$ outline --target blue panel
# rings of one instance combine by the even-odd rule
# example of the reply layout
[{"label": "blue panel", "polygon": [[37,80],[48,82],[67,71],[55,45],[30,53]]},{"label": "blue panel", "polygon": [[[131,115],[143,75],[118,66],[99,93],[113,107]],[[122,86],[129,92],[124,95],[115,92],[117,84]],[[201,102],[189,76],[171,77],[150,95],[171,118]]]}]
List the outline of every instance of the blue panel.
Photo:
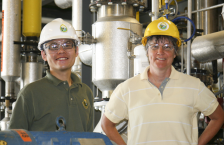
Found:
[{"label": "blue panel", "polygon": [[31,134],[27,131],[25,130],[21,130],[23,131],[27,134],[24,134],[29,136],[26,136],[32,140],[30,141],[23,141],[21,137],[16,131],[12,130],[7,130],[5,131],[0,131],[0,137],[1,143],[6,142],[7,144],[8,145],[37,145],[36,141],[35,140]]},{"label": "blue panel", "polygon": [[72,145],[80,145],[78,139],[82,138],[85,139],[103,139],[106,145],[112,145],[112,144],[108,137],[104,135],[99,133],[87,132],[69,132],[65,131],[49,132],[35,132],[31,131],[30,134],[32,134],[36,141],[38,145],[42,145],[49,144],[51,143],[51,139],[53,138],[57,138],[59,142],[59,144],[55,144],[57,143],[55,139],[54,141],[55,145],[71,145],[71,141],[72,143]]},{"label": "blue panel", "polygon": [[[5,131],[0,131],[0,144],[8,143],[6,144],[9,145],[80,145],[79,139],[86,139],[88,142],[88,139],[101,139],[101,143],[102,142],[102,139],[106,145],[112,145],[112,144],[108,137],[104,135],[99,133],[87,132],[68,132],[64,131],[48,132],[43,132],[33,131],[29,132],[25,130],[7,130]],[[18,132],[20,131],[20,135]],[[99,140],[95,140],[93,141],[97,141]]]}]

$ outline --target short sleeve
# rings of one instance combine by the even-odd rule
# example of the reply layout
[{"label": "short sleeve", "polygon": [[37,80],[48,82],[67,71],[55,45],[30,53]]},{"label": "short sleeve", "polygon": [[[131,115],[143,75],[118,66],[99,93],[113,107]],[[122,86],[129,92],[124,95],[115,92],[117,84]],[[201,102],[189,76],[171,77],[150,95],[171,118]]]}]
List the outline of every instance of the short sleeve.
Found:
[{"label": "short sleeve", "polygon": [[105,111],[105,115],[108,119],[114,123],[117,123],[124,119],[128,119],[128,111],[127,104],[123,98],[122,91],[123,93],[122,88],[122,84],[118,85],[117,87],[112,94],[109,101],[106,106]]},{"label": "short sleeve", "polygon": [[[16,102],[15,107],[14,109],[10,120],[9,129],[24,129],[29,130],[32,122],[33,116],[32,102],[31,97],[25,97],[21,94],[22,95],[18,95],[18,98]],[[31,103],[28,103],[29,102]]]},{"label": "short sleeve", "polygon": [[217,99],[213,93],[203,84],[205,83],[200,82],[199,86],[199,90],[197,95],[196,96],[195,104],[194,109],[195,107],[196,111],[198,111],[202,112],[204,115],[208,116],[212,114],[216,109],[219,103],[218,103]]}]

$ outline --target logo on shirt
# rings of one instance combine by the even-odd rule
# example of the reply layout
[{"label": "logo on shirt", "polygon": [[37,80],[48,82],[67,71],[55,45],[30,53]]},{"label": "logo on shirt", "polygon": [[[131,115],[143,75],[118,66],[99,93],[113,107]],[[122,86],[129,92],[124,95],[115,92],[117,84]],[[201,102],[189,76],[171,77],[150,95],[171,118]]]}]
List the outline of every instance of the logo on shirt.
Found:
[{"label": "logo on shirt", "polygon": [[82,103],[85,109],[89,108],[88,107],[88,103],[86,99],[84,99]]}]

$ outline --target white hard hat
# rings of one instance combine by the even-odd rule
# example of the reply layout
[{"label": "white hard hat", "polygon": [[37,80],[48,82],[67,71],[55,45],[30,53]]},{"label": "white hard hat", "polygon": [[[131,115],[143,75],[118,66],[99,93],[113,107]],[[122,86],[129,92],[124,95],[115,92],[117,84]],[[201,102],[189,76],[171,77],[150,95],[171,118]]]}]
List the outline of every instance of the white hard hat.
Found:
[{"label": "white hard hat", "polygon": [[43,49],[42,45],[46,42],[55,39],[65,39],[63,38],[72,39],[75,41],[76,45],[80,45],[81,42],[80,41],[73,26],[69,23],[60,18],[57,18],[45,25],[41,32],[40,36],[40,40],[38,44],[38,48],[39,50],[43,50]]}]

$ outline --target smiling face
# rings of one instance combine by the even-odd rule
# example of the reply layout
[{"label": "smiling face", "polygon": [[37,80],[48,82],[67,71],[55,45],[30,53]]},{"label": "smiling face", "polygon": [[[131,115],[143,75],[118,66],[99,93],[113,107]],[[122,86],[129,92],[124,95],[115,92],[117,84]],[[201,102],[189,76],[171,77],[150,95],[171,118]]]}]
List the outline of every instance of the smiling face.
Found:
[{"label": "smiling face", "polygon": [[[153,38],[153,39],[148,42],[147,41],[148,47],[147,55],[150,63],[150,70],[170,70],[173,60],[176,56],[175,51],[175,49],[173,48],[170,50],[165,47],[166,46],[168,45],[173,46],[172,42],[167,39],[165,38],[167,37],[162,37],[159,39]],[[152,49],[152,45],[156,45],[154,44],[158,44],[158,47],[154,47],[159,49]]]},{"label": "smiling face", "polygon": [[[69,39],[56,39],[47,43],[46,46],[48,46],[48,48],[43,51],[41,51],[41,54],[44,61],[47,61],[50,67],[50,71],[56,72],[65,71],[71,71],[71,68],[74,64],[75,60],[78,55],[78,48],[77,46],[74,46],[70,49],[66,49],[67,45],[63,45],[65,44],[69,44],[68,47],[72,42],[73,44],[73,41]],[[53,50],[55,51],[50,50],[49,47],[49,46],[59,44],[58,50]],[[62,48],[64,47],[65,49]],[[76,50],[75,48],[76,47]]]}]

